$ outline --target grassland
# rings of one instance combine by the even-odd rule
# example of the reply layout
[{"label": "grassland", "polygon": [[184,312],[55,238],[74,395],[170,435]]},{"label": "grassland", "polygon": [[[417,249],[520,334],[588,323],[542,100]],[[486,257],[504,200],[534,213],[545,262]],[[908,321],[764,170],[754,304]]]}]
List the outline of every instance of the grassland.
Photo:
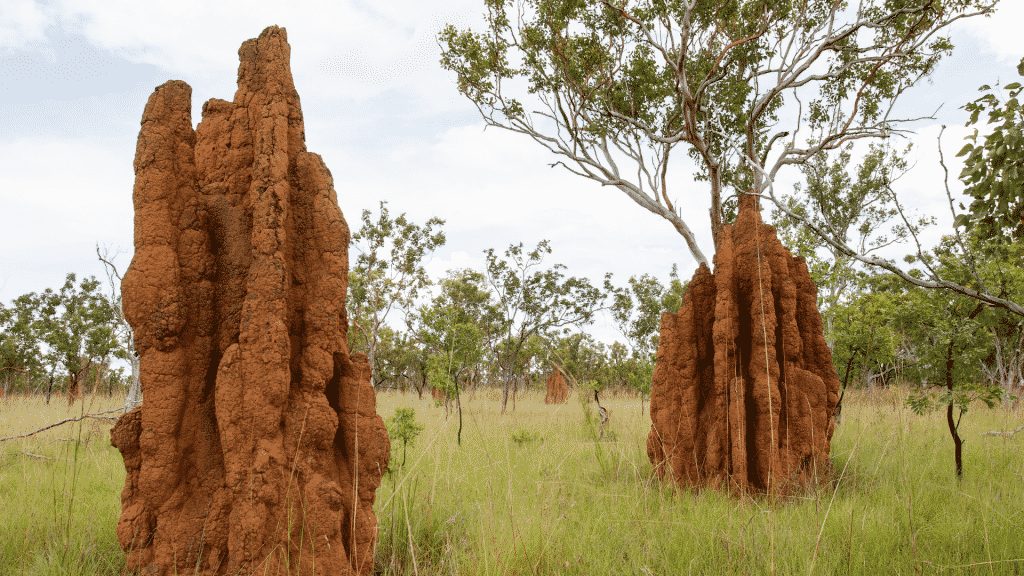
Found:
[{"label": "grassland", "polygon": [[[385,477],[375,504],[380,525],[375,574],[461,575],[885,574],[1024,574],[1024,432],[1008,437],[981,435],[982,431],[1014,429],[1024,423],[1024,401],[1017,408],[973,406],[960,425],[965,439],[965,479],[957,483],[944,413],[916,416],[905,407],[905,388],[847,393],[842,422],[832,440],[835,473],[830,484],[782,502],[680,492],[652,478],[645,445],[650,420],[637,399],[625,397],[601,399],[612,412],[609,437],[597,441],[596,424],[578,398],[563,406],[544,406],[541,393],[527,393],[510,413],[502,416],[496,391],[465,395],[462,446],[456,444],[457,417],[446,418],[444,409],[413,395],[379,394],[377,411],[387,419],[398,407],[411,407],[426,429],[408,450],[406,466]],[[73,576],[122,573],[123,559],[114,534],[125,471],[119,454],[108,442],[112,420],[88,419],[0,445],[0,574]],[[88,397],[69,410],[63,401],[15,397],[0,399],[0,437],[20,434],[69,417],[120,407],[124,398]]]}]

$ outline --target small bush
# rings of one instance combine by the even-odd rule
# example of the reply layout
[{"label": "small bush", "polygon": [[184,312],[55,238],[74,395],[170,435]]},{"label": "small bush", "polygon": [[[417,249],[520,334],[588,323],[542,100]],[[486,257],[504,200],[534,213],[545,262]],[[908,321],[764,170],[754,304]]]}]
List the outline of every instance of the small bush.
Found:
[{"label": "small bush", "polygon": [[[394,441],[399,439],[402,443],[402,462],[398,467],[399,470],[405,465],[407,446],[413,443],[418,435],[425,429],[425,425],[419,424],[415,421],[415,410],[412,408],[397,408],[394,416],[386,421],[385,425],[388,431],[389,437]],[[397,446],[393,441],[392,446],[392,455],[391,462],[395,462],[395,453]]]},{"label": "small bush", "polygon": [[543,440],[538,432],[529,430],[524,428],[516,431],[511,435],[511,439],[519,445],[536,441]]}]

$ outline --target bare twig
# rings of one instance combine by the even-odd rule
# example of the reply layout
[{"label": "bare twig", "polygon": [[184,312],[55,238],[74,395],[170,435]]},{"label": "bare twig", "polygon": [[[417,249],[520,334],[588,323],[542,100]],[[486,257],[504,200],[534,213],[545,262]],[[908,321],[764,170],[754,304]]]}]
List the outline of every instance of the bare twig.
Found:
[{"label": "bare twig", "polygon": [[52,460],[59,460],[70,461],[70,459],[64,458],[49,457],[25,451],[20,452],[27,456],[41,459]]},{"label": "bare twig", "polygon": [[0,438],[0,442],[10,440],[28,437],[66,423],[75,422],[88,418],[111,420],[115,420],[118,418],[102,415],[117,412],[124,412],[124,407],[118,408],[98,413],[88,414],[78,417],[66,419],[49,425],[37,430],[23,434],[2,438]]},{"label": "bare twig", "polygon": [[1021,431],[1024,430],[1024,426],[1021,426],[1016,429],[1012,431],[994,431],[984,432],[980,435],[1008,436],[1012,436]]}]

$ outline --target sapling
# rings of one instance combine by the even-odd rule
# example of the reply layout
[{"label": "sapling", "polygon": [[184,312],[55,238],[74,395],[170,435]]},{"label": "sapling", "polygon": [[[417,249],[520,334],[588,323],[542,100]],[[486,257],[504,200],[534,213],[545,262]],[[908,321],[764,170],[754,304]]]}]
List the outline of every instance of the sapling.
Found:
[{"label": "sapling", "polygon": [[[924,391],[911,395],[907,400],[908,405],[917,415],[922,415],[934,409],[945,407],[947,423],[954,446],[954,457],[957,479],[962,479],[963,473],[962,448],[966,440],[959,435],[959,425],[963,415],[967,412],[971,403],[976,400],[984,402],[989,409],[994,408],[995,404],[1004,400],[1004,392],[999,386],[971,382],[969,383],[953,384],[950,376],[946,389],[937,394],[930,391]],[[1008,395],[1006,399],[1012,401],[1017,398]],[[955,408],[959,411],[957,417],[953,418]]]},{"label": "sapling", "polygon": [[389,436],[392,440],[401,440],[402,444],[402,462],[398,468],[404,467],[406,456],[407,446],[415,441],[416,437],[425,429],[424,425],[420,424],[415,421],[415,410],[412,408],[397,408],[394,416],[386,421],[386,426]]}]

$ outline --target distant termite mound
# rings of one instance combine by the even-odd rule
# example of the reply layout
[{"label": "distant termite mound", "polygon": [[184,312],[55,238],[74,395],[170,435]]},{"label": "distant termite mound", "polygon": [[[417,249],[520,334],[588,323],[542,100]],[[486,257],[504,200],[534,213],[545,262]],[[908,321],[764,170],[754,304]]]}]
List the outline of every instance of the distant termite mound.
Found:
[{"label": "distant termite mound", "polygon": [[331,174],[318,155],[305,151],[303,118],[290,70],[286,29],[272,26],[239,48],[238,88],[232,102],[212,98],[203,105],[203,120],[192,130],[190,86],[174,80],[157,87],[145,106],[134,164],[135,253],[122,288],[125,314],[134,331],[144,403],[119,419],[110,434],[122,454],[127,472],[117,533],[129,569],[149,576],[247,574],[370,574],[377,531],[373,502],[390,454],[388,436],[376,406],[366,356],[348,354],[346,308],[349,231],[338,204]]},{"label": "distant termite mound", "polygon": [[677,314],[663,313],[651,398],[652,429],[647,442],[648,455],[659,477],[669,476],[681,485],[693,487],[721,487],[739,491],[769,492],[804,484],[831,471],[829,455],[839,383],[817,309],[817,290],[802,258],[795,258],[779,243],[773,227],[763,224],[755,196],[743,195],[735,224],[723,227],[712,274],[704,264],[694,273]]},{"label": "distant termite mound", "polygon": [[568,386],[559,369],[553,365],[551,374],[547,377],[546,384],[546,389],[545,404],[562,404],[568,402]]}]

